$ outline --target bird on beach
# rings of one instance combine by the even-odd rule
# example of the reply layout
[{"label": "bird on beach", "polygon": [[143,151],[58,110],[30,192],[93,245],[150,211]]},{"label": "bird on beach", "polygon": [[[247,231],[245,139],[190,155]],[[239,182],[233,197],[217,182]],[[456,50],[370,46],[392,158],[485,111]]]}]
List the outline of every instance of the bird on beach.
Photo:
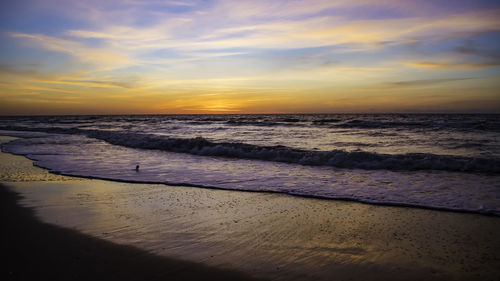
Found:
[{"label": "bird on beach", "polygon": [[139,165],[136,165],[136,166],[135,170],[138,171],[139,171]]}]

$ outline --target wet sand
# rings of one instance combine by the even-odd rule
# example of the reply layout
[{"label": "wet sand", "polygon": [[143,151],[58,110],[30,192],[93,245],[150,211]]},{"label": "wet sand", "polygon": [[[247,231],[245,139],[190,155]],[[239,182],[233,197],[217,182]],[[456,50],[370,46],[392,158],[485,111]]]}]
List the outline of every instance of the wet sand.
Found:
[{"label": "wet sand", "polygon": [[21,199],[19,195],[10,191],[4,186],[0,184],[0,197],[2,232],[1,230],[2,280],[256,280],[240,272],[225,270],[221,270],[196,263],[155,255],[131,246],[120,245],[100,239],[72,230],[41,222],[35,216],[31,209],[20,207],[17,203]]},{"label": "wet sand", "polygon": [[[142,253],[146,251],[156,257],[167,257],[173,261],[186,260],[207,266],[201,268],[224,274],[232,274],[236,271],[260,278],[276,280],[499,280],[500,242],[500,217],[400,207],[376,206],[351,202],[294,197],[285,195],[202,189],[189,187],[143,184],[130,184],[53,175],[44,170],[32,166],[31,161],[23,157],[1,153],[0,158],[0,181],[7,187],[23,196],[19,204],[33,209],[37,218],[60,230]],[[47,236],[38,239],[19,236],[12,251],[26,254],[32,251],[23,240],[56,243],[51,248],[68,248]],[[96,263],[76,265],[66,272],[92,272]],[[85,246],[78,242],[62,256],[84,250]],[[122,254],[111,251],[102,253],[103,258],[111,259]],[[139,272],[155,271],[147,268],[150,263],[138,263]],[[61,268],[54,263],[43,263],[56,272]],[[19,217],[16,221],[22,226],[27,218]],[[45,260],[40,253],[34,260]],[[6,197],[9,203],[16,200]]]}]

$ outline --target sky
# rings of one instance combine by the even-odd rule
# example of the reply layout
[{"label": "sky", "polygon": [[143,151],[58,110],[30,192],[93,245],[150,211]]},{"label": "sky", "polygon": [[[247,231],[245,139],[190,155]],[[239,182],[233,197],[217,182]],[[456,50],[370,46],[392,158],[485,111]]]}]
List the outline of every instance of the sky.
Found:
[{"label": "sky", "polygon": [[210,113],[369,113],[385,112],[420,113],[433,112],[500,113],[500,2],[488,0],[411,0],[265,1],[195,0],[191,1],[127,0],[118,1],[97,0],[78,1],[66,0],[5,0],[0,13],[0,115],[93,114],[187,114]]}]

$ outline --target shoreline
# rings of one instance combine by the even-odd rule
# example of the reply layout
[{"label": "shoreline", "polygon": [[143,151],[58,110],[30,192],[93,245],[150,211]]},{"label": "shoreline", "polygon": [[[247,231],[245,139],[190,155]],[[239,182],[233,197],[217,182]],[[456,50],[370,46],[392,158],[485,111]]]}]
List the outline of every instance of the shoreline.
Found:
[{"label": "shoreline", "polygon": [[[430,210],[415,208],[382,206],[337,200],[328,200],[270,193],[244,192],[152,184],[126,183],[78,178],[54,174],[33,165],[32,161],[22,156],[0,153],[0,178],[2,194],[5,190],[4,186],[19,194],[15,196],[19,206],[28,207],[29,212],[42,224],[90,239],[95,239],[119,247],[113,251],[103,252],[99,259],[109,264],[116,256],[124,256],[123,247],[132,249],[170,262],[188,261],[186,270],[215,270],[213,280],[220,280],[229,273],[228,280],[238,280],[252,277],[275,280],[331,280],[333,276],[340,280],[496,280],[500,273],[496,266],[500,256],[500,220],[496,217],[477,214]],[[36,268],[38,262],[47,266],[41,269],[42,274],[52,274],[61,267],[58,262],[46,261],[39,248],[62,240],[39,235],[36,230],[21,232],[11,244],[2,239],[11,249],[12,256],[31,257],[32,267],[18,263],[18,268]],[[112,273],[106,267],[98,269],[91,263],[78,263],[67,258],[82,252],[86,254],[84,245],[77,241],[69,247],[52,247],[50,251],[69,251],[59,256],[63,263],[73,261],[75,268],[64,267],[63,271],[68,274],[72,272],[105,271],[113,281]],[[135,272],[156,271],[147,264],[143,266],[138,262]],[[205,276],[184,277],[179,275],[180,280],[210,279]],[[24,216],[17,220],[20,227],[26,224]],[[134,280],[131,274],[121,280]],[[136,275],[140,279],[155,279]]]},{"label": "shoreline", "polygon": [[[427,210],[432,210],[442,212],[446,212],[483,215],[483,216],[500,217],[500,212],[474,210],[449,208],[396,202],[375,202],[348,197],[329,197],[317,195],[286,193],[282,191],[264,190],[234,189],[208,185],[202,185],[179,182],[167,182],[145,181],[138,181],[122,179],[106,178],[105,177],[71,174],[60,172],[55,172],[46,167],[40,166],[35,163],[36,159],[32,159],[27,155],[4,152],[3,149],[0,153],[5,153],[26,158],[33,162],[33,166],[35,166],[46,171],[51,174],[60,176],[76,178],[86,180],[90,180],[94,179],[114,182],[136,184],[161,184],[167,186],[179,186],[200,188],[212,190],[222,190],[239,192],[252,193],[275,194],[303,198],[308,198],[322,200],[351,202],[376,206],[396,207],[405,208],[413,208]],[[0,135],[0,145],[2,143],[1,138],[10,138],[15,139],[24,137],[13,137],[4,135]]]},{"label": "shoreline", "polygon": [[[419,209],[436,211],[441,212],[445,212],[480,215],[494,217],[500,217],[500,213],[496,212],[483,212],[471,210],[446,208],[442,207],[436,207],[421,205],[415,205],[403,203],[381,202],[370,202],[347,197],[338,197],[334,198],[311,195],[301,194],[285,193],[281,191],[263,190],[257,190],[235,189],[225,188],[214,186],[199,185],[186,183],[178,183],[172,182],[165,183],[142,181],[136,181],[115,179],[111,179],[100,177],[75,175],[50,171],[50,169],[35,164],[33,165],[45,170],[49,173],[62,176],[69,177],[92,180],[101,180],[121,183],[138,184],[158,184],[168,186],[176,186],[200,188],[212,190],[221,190],[238,192],[251,193],[276,194],[279,195],[329,201],[337,201],[350,202],[376,206]],[[34,161],[34,160],[24,155],[12,154],[13,155],[21,156]]]}]

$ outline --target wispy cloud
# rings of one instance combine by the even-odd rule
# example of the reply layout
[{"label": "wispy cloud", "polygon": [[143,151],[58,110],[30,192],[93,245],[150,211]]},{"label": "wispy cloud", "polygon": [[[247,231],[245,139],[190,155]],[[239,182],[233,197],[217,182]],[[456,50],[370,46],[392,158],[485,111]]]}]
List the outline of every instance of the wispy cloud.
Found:
[{"label": "wispy cloud", "polygon": [[453,34],[457,36],[482,32],[500,30],[499,11],[487,11],[443,16],[431,18],[421,17],[369,20],[357,20],[347,21],[338,17],[321,16],[298,20],[288,19],[276,19],[265,23],[253,24],[230,23],[221,27],[216,24],[211,28],[207,29],[207,20],[202,16],[173,18],[159,24],[142,28],[134,27],[113,26],[98,30],[69,30],[66,34],[78,38],[96,38],[109,40],[108,45],[127,50],[177,49],[194,51],[232,48],[285,49],[319,47],[346,44],[361,45],[371,48],[378,48],[384,46],[388,42],[405,43],[412,40],[426,38],[432,40],[439,40],[449,37]]},{"label": "wispy cloud", "polygon": [[404,62],[403,64],[410,66],[410,67],[423,68],[431,70],[470,70],[474,71],[488,69],[494,67],[500,66],[500,60],[496,61],[484,62],[450,62],[428,61],[414,61]]},{"label": "wispy cloud", "polygon": [[415,80],[401,81],[386,83],[385,83],[381,85],[392,87],[405,87],[422,86],[426,86],[440,84],[444,83],[460,81],[474,79],[478,79],[476,78],[469,77],[466,77],[462,78],[455,78],[433,79],[427,79]]},{"label": "wispy cloud", "polygon": [[110,49],[89,47],[82,43],[74,40],[63,39],[39,34],[13,33],[9,33],[10,37],[23,39],[28,41],[30,47],[34,47],[39,46],[45,49],[52,51],[68,54],[82,61],[103,64],[110,66],[123,65],[129,62],[129,58],[125,55],[117,52]]}]

